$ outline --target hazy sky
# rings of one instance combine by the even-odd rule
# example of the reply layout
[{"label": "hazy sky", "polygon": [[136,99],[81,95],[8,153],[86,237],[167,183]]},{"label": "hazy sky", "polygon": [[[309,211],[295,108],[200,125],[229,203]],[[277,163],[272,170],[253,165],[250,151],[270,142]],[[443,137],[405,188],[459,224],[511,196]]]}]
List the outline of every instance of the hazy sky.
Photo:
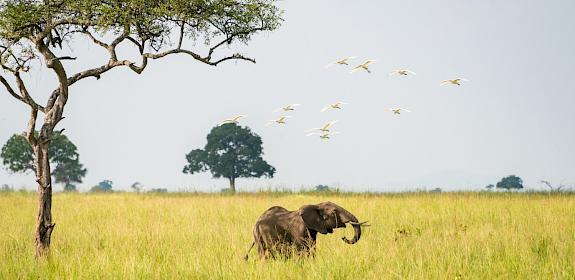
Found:
[{"label": "hazy sky", "polygon": [[[275,179],[241,179],[237,183],[239,190],[252,190],[268,186],[294,188],[319,184],[337,185],[349,190],[396,190],[439,187],[446,189],[478,189],[509,174],[520,175],[529,188],[540,188],[539,180],[546,179],[556,183],[575,184],[575,87],[571,81],[575,74],[575,1],[495,0],[469,1],[454,0],[428,1],[321,0],[305,1],[288,0],[279,3],[285,10],[285,21],[279,31],[257,35],[248,47],[235,46],[225,52],[240,51],[256,58],[259,63],[231,62],[214,68],[200,63],[184,55],[153,61],[141,76],[124,69],[108,72],[98,81],[89,78],[73,86],[60,129],[79,147],[81,161],[89,170],[80,190],[84,190],[104,179],[113,180],[116,189],[126,189],[137,180],[147,188],[217,190],[228,185],[227,179],[213,180],[210,174],[188,175],[181,172],[185,162],[185,154],[206,144],[205,136],[220,120],[238,114],[249,115],[243,122],[263,138],[265,159],[278,169]],[[0,144],[25,129],[29,110],[2,90],[0,97]],[[98,47],[79,41],[70,45],[79,60],[65,63],[74,71],[105,62],[105,53]],[[43,103],[56,84],[53,73],[34,69],[28,77],[31,91]],[[324,68],[330,62],[344,56],[357,56],[353,64],[368,58],[377,60],[370,74],[362,72],[351,75],[346,67]],[[287,103],[302,103],[285,127],[266,127],[264,123],[280,114],[271,111]],[[320,126],[329,120],[339,120],[334,129],[342,133],[327,141],[305,136],[305,129]],[[12,175],[2,168],[0,172],[0,184],[34,187],[32,175]],[[319,113],[322,106],[340,100],[350,103],[343,111]],[[442,79],[464,76],[471,81],[460,87],[438,85]],[[387,76],[395,68],[409,68],[418,74],[411,77]],[[396,116],[384,110],[393,106],[406,107],[414,112]],[[120,52],[127,57],[132,57],[133,49]]]}]

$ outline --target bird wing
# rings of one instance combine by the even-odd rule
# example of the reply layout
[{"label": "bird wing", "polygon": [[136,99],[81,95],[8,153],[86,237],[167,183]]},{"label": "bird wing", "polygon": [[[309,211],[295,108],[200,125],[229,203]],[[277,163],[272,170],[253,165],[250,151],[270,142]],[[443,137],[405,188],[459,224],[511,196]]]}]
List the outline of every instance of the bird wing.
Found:
[{"label": "bird wing", "polygon": [[327,129],[334,125],[334,124],[338,122],[337,120],[335,121],[333,121],[326,124],[321,128],[323,129]]},{"label": "bird wing", "polygon": [[399,110],[407,112],[412,112],[410,110],[402,108],[398,108]]},{"label": "bird wing", "polygon": [[362,69],[362,66],[360,65],[358,66],[357,66],[350,71],[350,75],[351,74],[357,71]]},{"label": "bird wing", "polygon": [[307,136],[318,135],[322,135],[320,133],[312,132],[314,133],[309,133],[305,135]]},{"label": "bird wing", "polygon": [[457,78],[462,81],[467,81],[467,82],[470,80],[463,78]]},{"label": "bird wing", "polygon": [[368,60],[364,62],[363,65],[363,66],[367,66],[366,67],[375,62],[375,60]]},{"label": "bird wing", "polygon": [[414,75],[418,75],[416,73],[410,70],[405,70],[409,73]]},{"label": "bird wing", "polygon": [[336,62],[346,62],[351,59],[353,59],[356,57],[354,56],[349,56],[351,57],[346,57],[339,60]]},{"label": "bird wing", "polygon": [[327,106],[323,108],[322,108],[321,112],[324,112],[331,108],[331,105],[329,105]]},{"label": "bird wing", "polygon": [[443,80],[442,82],[441,80],[441,85],[442,85],[446,84],[451,83],[451,80]]}]

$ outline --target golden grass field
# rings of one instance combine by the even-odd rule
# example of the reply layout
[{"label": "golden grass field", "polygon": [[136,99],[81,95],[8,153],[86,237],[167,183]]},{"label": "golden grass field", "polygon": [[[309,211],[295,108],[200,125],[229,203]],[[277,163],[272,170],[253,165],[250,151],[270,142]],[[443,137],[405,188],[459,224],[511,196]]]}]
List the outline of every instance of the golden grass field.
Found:
[{"label": "golden grass field", "polygon": [[[417,279],[575,279],[575,194],[466,193],[373,195],[317,194],[275,194],[271,193],[231,195],[207,194],[55,194],[53,201],[53,214],[56,225],[52,240],[51,257],[47,260],[37,261],[33,254],[33,233],[35,221],[36,199],[35,194],[17,193],[0,194],[0,279],[151,279]],[[292,210],[304,204],[313,204],[327,200],[337,203],[353,213],[361,220],[368,220],[373,226],[364,229],[361,240],[356,245],[347,245],[339,239],[344,235],[353,236],[352,229],[339,229],[331,235],[318,235],[317,258],[263,261],[258,259],[255,250],[251,250],[249,262],[242,259],[252,239],[252,227],[261,213],[271,206],[280,205]]]}]

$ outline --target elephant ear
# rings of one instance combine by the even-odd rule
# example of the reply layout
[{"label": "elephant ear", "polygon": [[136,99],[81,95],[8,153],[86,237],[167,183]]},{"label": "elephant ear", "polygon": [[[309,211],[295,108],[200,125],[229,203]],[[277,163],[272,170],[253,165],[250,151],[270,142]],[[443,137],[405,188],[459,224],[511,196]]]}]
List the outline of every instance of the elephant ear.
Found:
[{"label": "elephant ear", "polygon": [[323,234],[327,234],[328,230],[326,227],[321,214],[321,209],[316,205],[307,205],[299,208],[299,213],[307,227]]}]

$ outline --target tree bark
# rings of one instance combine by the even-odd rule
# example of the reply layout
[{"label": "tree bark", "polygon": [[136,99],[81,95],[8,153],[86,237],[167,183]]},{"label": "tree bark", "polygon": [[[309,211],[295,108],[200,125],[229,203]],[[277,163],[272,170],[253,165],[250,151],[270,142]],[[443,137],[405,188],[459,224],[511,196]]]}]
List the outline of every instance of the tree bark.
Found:
[{"label": "tree bark", "polygon": [[234,193],[236,192],[235,185],[235,178],[229,178],[230,186],[230,190],[233,194]]},{"label": "tree bark", "polygon": [[51,172],[48,156],[48,142],[39,141],[34,148],[35,155],[36,175],[36,180],[38,184],[38,207],[36,227],[35,238],[35,248],[37,257],[43,257],[47,256],[50,247],[51,235],[55,225],[52,221],[51,211],[52,197]]}]

